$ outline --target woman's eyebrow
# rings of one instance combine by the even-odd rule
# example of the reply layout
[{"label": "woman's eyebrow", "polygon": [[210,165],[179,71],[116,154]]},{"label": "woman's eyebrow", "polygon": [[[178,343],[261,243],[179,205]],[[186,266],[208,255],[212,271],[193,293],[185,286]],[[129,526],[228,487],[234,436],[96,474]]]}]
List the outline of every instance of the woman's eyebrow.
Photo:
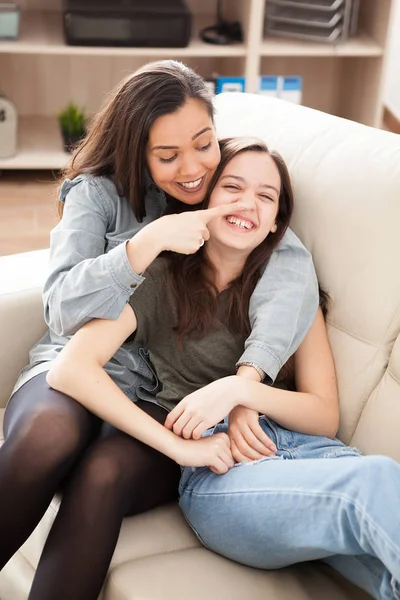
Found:
[{"label": "woman's eyebrow", "polygon": [[[245,179],[239,176],[229,174],[222,176],[220,179],[220,181],[226,178],[232,178],[237,180],[244,184],[245,182],[246,184]],[[260,187],[275,190],[279,197],[279,190],[275,187],[271,185],[267,184],[261,184]]]},{"label": "woman's eyebrow", "polygon": [[[178,146],[174,146],[158,145],[159,146],[154,146],[151,151],[158,150],[170,150],[174,149],[175,150],[180,148]],[[211,131],[213,129],[210,127],[206,127],[201,130],[200,131],[193,135],[191,139],[194,140],[201,135],[207,131]]]}]

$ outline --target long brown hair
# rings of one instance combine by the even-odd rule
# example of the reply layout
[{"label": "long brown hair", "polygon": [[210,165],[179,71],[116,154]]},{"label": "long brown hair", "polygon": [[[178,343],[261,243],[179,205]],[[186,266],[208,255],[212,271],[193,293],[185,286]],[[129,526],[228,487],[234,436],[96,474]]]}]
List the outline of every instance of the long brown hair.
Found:
[{"label": "long brown hair", "polygon": [[[85,173],[113,178],[119,195],[128,199],[139,222],[143,220],[145,213],[144,199],[145,195],[146,149],[150,130],[155,120],[161,116],[173,113],[183,106],[188,99],[193,98],[201,100],[213,120],[213,105],[203,79],[189,67],[177,61],[171,60],[164,60],[146,64],[119,84],[110,94],[108,100],[100,111],[92,120],[86,136],[77,148],[62,174],[62,179],[67,178],[72,179],[78,175]],[[62,217],[63,203],[59,203],[59,212]]]},{"label": "long brown hair", "polygon": [[[227,323],[231,331],[247,336],[250,332],[249,311],[250,298],[260,277],[262,268],[267,264],[273,251],[281,240],[288,226],[293,210],[293,194],[288,170],[281,156],[277,153],[269,150],[263,142],[256,138],[227,138],[220,141],[221,161],[210,183],[202,208],[207,208],[213,190],[227,164],[237,155],[246,152],[257,152],[264,153],[271,157],[277,167],[281,181],[278,212],[276,220],[277,230],[268,234],[264,241],[251,252],[246,261],[242,273],[231,283],[226,291],[228,312]],[[178,323],[175,329],[179,336],[190,335],[201,338],[212,326],[217,313],[218,301],[218,291],[213,280],[210,280],[209,273],[215,272],[202,247],[197,253],[188,256],[172,253],[167,254],[169,261],[169,280],[177,306]]]}]

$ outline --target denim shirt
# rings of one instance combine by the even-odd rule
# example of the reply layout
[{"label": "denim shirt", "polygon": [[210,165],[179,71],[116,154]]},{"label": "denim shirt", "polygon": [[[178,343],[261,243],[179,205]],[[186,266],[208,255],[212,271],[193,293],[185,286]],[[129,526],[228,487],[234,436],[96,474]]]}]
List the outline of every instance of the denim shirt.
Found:
[{"label": "denim shirt", "polygon": [[[49,329],[30,352],[30,363],[21,374],[14,391],[36,374],[49,369],[51,363],[74,332],[93,318],[116,319],[144,278],[133,271],[126,254],[126,242],[144,226],[162,215],[167,205],[164,193],[148,178],[145,200],[146,217],[139,224],[127,199],[119,196],[111,178],[82,175],[63,183],[59,199],[64,202],[64,212],[61,220],[51,233],[49,273],[43,292],[45,319]],[[292,231],[288,230],[264,271],[251,298],[249,312],[252,331],[245,344],[245,349],[237,364],[251,363],[262,369],[267,375],[269,384],[274,381],[280,369],[297,349],[313,322],[318,305],[318,285],[311,255]],[[149,400],[156,392],[157,382],[145,349],[130,346],[119,349],[105,368],[117,385],[133,400],[136,396]]]}]

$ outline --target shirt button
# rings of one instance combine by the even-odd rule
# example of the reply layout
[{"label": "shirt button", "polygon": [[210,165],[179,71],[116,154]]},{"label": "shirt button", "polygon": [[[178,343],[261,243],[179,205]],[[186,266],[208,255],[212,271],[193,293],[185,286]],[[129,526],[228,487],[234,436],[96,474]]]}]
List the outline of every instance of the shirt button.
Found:
[{"label": "shirt button", "polygon": [[137,287],[137,285],[138,284],[134,283],[129,286],[133,289]]}]

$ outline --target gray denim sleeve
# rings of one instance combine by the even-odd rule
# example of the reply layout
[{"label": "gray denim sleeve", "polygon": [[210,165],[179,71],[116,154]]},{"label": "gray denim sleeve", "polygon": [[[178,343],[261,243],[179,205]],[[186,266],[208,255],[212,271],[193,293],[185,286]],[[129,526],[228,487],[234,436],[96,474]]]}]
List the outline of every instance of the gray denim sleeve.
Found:
[{"label": "gray denim sleeve", "polygon": [[67,183],[69,188],[66,193],[63,217],[50,234],[50,248],[49,274],[45,283],[43,293],[45,320],[49,328],[60,336],[71,335],[84,324],[94,318],[116,319],[128,301],[132,291],[132,284],[140,285],[144,278],[138,275],[132,270],[126,254],[126,243],[122,243],[106,253],[106,235],[111,216],[112,202],[104,193],[93,177],[84,176]]},{"label": "gray denim sleeve", "polygon": [[249,313],[252,331],[245,344],[245,350],[237,364],[251,363],[262,369],[267,376],[267,382],[272,383],[282,367],[297,349],[306,335],[315,317],[319,302],[318,284],[311,255],[297,237],[291,230],[287,230],[278,248],[273,254],[258,283],[250,300]]}]

